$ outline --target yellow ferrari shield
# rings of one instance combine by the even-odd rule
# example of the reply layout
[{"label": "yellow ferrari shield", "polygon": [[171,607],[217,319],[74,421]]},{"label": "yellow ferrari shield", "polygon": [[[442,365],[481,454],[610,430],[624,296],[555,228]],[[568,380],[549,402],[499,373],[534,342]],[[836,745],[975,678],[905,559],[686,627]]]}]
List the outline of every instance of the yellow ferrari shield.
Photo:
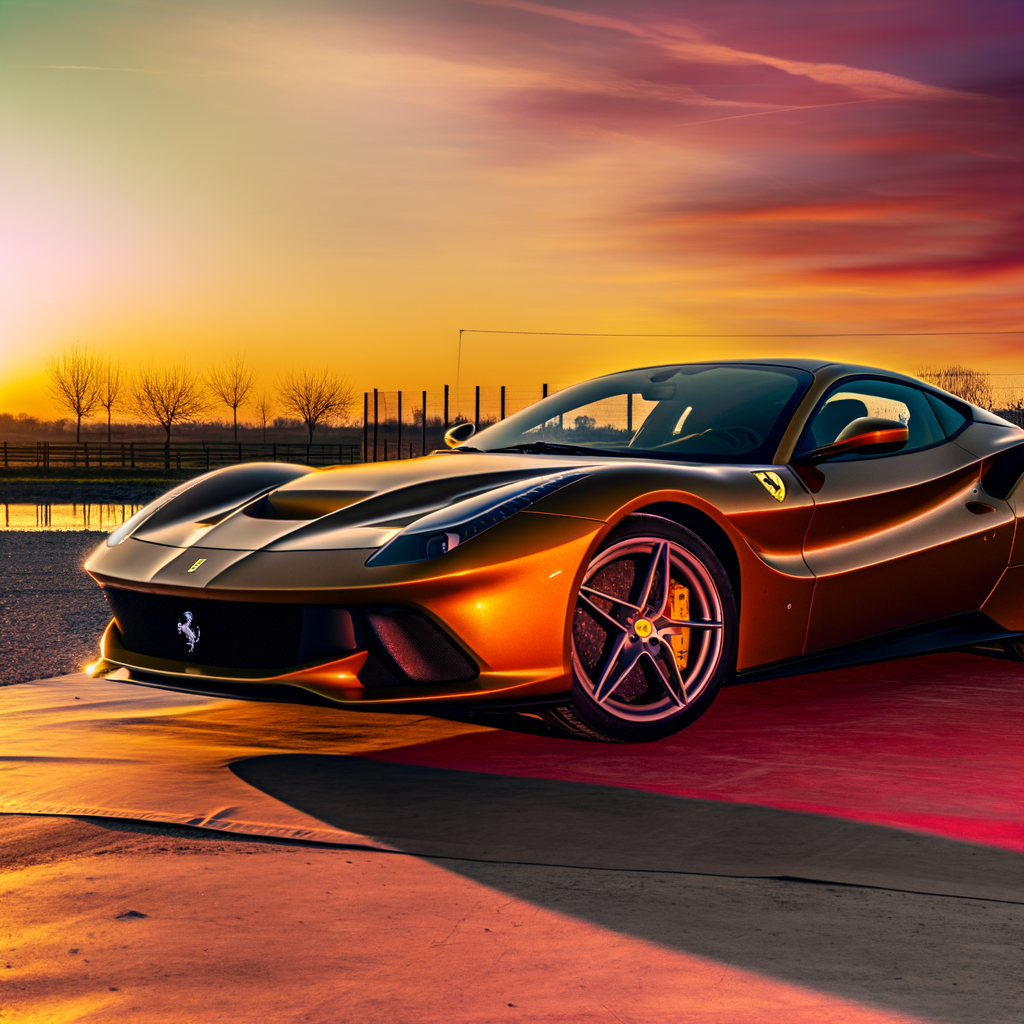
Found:
[{"label": "yellow ferrari shield", "polygon": [[777,501],[782,502],[786,496],[786,488],[784,482],[777,473],[770,471],[756,471],[752,473],[761,483],[765,488]]}]

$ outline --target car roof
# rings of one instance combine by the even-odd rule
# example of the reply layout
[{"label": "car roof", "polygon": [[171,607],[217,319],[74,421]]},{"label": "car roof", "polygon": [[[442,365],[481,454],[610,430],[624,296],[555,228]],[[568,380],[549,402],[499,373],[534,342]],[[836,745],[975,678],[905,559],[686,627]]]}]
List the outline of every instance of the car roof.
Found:
[{"label": "car roof", "polygon": [[634,367],[599,376],[611,376],[618,373],[650,369],[654,370],[676,365],[771,366],[785,367],[807,371],[815,374],[827,368],[830,376],[840,377],[849,374],[867,374],[898,378],[920,385],[922,382],[912,377],[887,369],[818,358],[788,358],[768,357],[764,358],[689,360],[682,360],[643,367]]}]

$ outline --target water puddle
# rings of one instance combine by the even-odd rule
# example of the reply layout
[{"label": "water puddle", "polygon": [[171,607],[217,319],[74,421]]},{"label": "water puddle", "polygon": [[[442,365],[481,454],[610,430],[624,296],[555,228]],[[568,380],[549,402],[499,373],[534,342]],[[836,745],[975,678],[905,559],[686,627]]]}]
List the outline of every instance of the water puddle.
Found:
[{"label": "water puddle", "polygon": [[14,503],[0,505],[0,530],[23,531],[88,531],[111,532],[141,508],[143,504],[111,504],[107,503],[69,504],[47,503],[43,504]]}]

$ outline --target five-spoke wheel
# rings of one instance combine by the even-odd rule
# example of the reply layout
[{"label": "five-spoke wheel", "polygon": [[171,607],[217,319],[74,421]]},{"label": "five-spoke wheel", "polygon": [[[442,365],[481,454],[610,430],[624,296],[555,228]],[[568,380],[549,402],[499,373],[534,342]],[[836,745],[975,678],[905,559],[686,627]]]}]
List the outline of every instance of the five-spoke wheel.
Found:
[{"label": "five-spoke wheel", "polygon": [[577,598],[572,631],[573,709],[585,727],[606,738],[633,741],[657,739],[688,725],[709,706],[732,663],[736,640],[736,611],[728,576],[712,550],[702,539],[675,523],[655,516],[630,515],[613,531],[588,566]]}]

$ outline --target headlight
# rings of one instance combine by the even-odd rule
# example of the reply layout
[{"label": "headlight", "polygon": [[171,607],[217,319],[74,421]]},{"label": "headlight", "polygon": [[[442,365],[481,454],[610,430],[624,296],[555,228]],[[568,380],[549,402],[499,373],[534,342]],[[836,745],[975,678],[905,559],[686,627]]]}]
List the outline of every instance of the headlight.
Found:
[{"label": "headlight", "polygon": [[369,566],[392,565],[428,560],[441,556],[556,490],[589,474],[590,470],[566,472],[506,485],[429,514],[410,525],[372,555],[365,563]]}]

